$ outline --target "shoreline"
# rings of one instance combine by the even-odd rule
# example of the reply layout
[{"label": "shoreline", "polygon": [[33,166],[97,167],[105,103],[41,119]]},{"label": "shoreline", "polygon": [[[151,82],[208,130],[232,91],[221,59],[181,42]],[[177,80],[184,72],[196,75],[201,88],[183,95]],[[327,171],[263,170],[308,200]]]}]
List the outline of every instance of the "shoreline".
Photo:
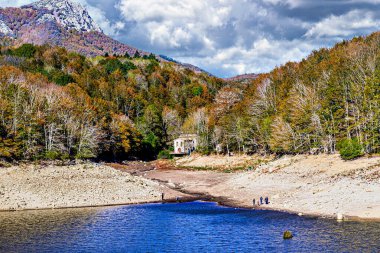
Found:
[{"label": "shoreline", "polygon": [[93,163],[65,166],[59,166],[51,165],[47,166],[31,165],[14,166],[0,170],[0,211],[7,211],[30,210],[55,209],[81,207],[107,206],[134,203],[146,203],[160,200],[161,193],[163,189],[159,184],[150,180],[135,176],[119,171],[107,166]]},{"label": "shoreline", "polygon": [[[223,197],[217,197],[204,194],[204,196],[198,197],[187,197],[178,201],[174,198],[161,201],[154,201],[140,202],[130,203],[110,204],[106,204],[91,206],[73,206],[50,208],[24,209],[10,210],[0,210],[0,213],[26,212],[31,211],[45,211],[54,210],[77,209],[102,208],[113,207],[121,207],[137,205],[160,204],[174,204],[189,203],[198,201],[214,203],[220,206],[230,208],[235,208],[249,210],[269,211],[285,213],[291,215],[296,215],[304,217],[314,218],[319,219],[323,219],[336,220],[336,216],[331,216],[314,213],[305,213],[301,215],[294,211],[285,209],[280,209],[268,207],[256,207],[244,205],[239,204],[227,198]],[[363,218],[352,216],[345,216],[344,222],[380,222],[380,219],[376,218]],[[180,192],[191,195],[192,193],[188,192]],[[194,193],[196,195],[202,195],[199,193]]]},{"label": "shoreline", "polygon": [[[343,161],[336,155],[304,155],[302,156],[292,156],[264,162],[253,169],[229,173],[222,172],[225,168],[209,170],[199,169],[201,165],[208,169],[215,163],[239,166],[238,162],[247,164],[247,160],[253,158],[249,157],[194,156],[182,158],[168,164],[157,162],[157,169],[145,173],[145,177],[163,183],[172,188],[188,194],[203,194],[203,196],[210,196],[222,205],[255,209],[279,211],[306,216],[320,217],[336,219],[338,214],[342,214],[346,220],[375,221],[380,221],[380,170],[380,157],[363,158],[347,162]],[[270,204],[258,207],[253,205],[252,200],[261,197],[269,196]],[[192,167],[197,169],[192,171]]]},{"label": "shoreline", "polygon": [[[195,163],[202,163],[209,167],[212,157],[205,157],[210,162],[204,162],[202,155],[177,160],[173,163],[158,161],[147,163],[131,162],[126,165],[120,164],[100,164],[92,163],[66,166],[42,165],[24,165],[0,169],[0,212],[7,212],[37,210],[49,210],[75,208],[90,208],[162,203],[161,194],[165,194],[164,203],[203,201],[215,202],[219,205],[227,207],[273,211],[318,218],[337,219],[337,213],[342,213],[346,221],[380,222],[380,195],[380,178],[375,177],[380,170],[380,158],[365,158],[355,161],[342,163],[336,156],[305,156],[287,157],[263,163],[249,171],[236,171],[232,173],[210,170],[191,169]],[[252,199],[260,196],[269,196],[270,205],[253,206]],[[224,159],[248,162],[240,157],[230,158],[215,157],[222,164]]]},{"label": "shoreline", "polygon": [[[287,209],[275,208],[259,206],[250,206],[243,204],[239,203],[226,197],[219,197],[197,192],[197,193],[190,192],[184,191],[178,191],[178,189],[174,189],[180,193],[188,195],[187,197],[181,197],[179,201],[175,198],[166,199],[163,201],[159,200],[155,201],[151,201],[133,202],[128,203],[106,204],[83,206],[68,206],[64,207],[44,208],[18,209],[14,209],[10,210],[0,209],[0,213],[26,212],[29,211],[44,211],[55,210],[76,209],[101,208],[114,207],[118,207],[138,205],[157,204],[177,203],[177,204],[194,202],[199,201],[215,203],[216,204],[223,207],[244,209],[249,210],[257,210],[278,212],[305,217],[325,219],[336,220],[336,217],[332,215],[326,215],[315,213],[304,213],[303,212],[301,216],[297,211]],[[353,216],[345,216],[343,222],[380,222],[380,218],[364,218]]]},{"label": "shoreline", "polygon": [[[251,205],[247,205],[243,203],[238,203],[238,202],[227,197],[214,196],[204,193],[196,192],[192,192],[175,188],[175,190],[180,192],[184,194],[195,195],[193,200],[180,202],[178,203],[183,203],[195,201],[201,201],[212,202],[224,207],[235,208],[250,210],[258,210],[279,212],[294,215],[303,216],[301,217],[319,218],[323,219],[336,220],[337,217],[333,215],[328,215],[317,213],[302,213],[302,215],[299,215],[299,212],[292,210],[288,209],[274,208],[267,205],[255,206]],[[355,216],[344,216],[344,222],[349,222],[353,221],[360,222],[380,222],[380,218],[363,218]],[[179,202],[175,201],[169,201],[166,203],[174,203]],[[156,203],[161,203],[159,202],[153,202]],[[200,196],[196,198],[195,196]]]}]

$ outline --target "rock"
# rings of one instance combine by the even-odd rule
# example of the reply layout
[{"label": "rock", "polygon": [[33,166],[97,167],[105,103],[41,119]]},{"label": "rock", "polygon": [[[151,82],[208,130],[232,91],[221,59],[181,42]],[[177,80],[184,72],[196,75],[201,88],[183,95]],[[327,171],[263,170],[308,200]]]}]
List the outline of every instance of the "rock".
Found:
[{"label": "rock", "polygon": [[171,182],[169,182],[168,184],[167,182],[167,186],[171,188],[175,188],[175,184]]},{"label": "rock", "polygon": [[293,237],[293,236],[292,232],[288,231],[285,231],[283,235],[283,239],[285,240],[294,238]]}]

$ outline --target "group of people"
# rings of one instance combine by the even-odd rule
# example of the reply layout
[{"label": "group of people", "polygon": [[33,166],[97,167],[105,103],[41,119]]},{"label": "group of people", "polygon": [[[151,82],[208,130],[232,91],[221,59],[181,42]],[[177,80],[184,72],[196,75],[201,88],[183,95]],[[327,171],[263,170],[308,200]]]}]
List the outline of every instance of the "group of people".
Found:
[{"label": "group of people", "polygon": [[253,204],[254,206],[258,205],[256,206],[265,205],[263,204],[268,205],[269,203],[269,197],[265,197],[265,199],[261,196],[257,202],[256,204],[256,199],[253,199]]}]

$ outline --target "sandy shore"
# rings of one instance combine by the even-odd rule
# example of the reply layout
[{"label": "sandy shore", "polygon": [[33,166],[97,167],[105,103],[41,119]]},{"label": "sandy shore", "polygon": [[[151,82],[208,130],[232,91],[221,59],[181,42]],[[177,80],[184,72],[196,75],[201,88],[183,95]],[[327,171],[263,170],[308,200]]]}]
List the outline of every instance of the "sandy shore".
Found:
[{"label": "sandy shore", "polygon": [[[380,157],[364,158],[348,162],[343,161],[336,155],[328,155],[308,156],[299,156],[285,157],[275,160],[269,157],[264,158],[250,157],[193,156],[180,159],[174,162],[138,163],[101,165],[97,164],[85,164],[69,166],[47,166],[29,165],[6,168],[0,168],[0,211],[100,206],[144,203],[161,201],[161,194],[164,193],[166,201],[172,201],[178,198],[182,201],[198,199],[207,199],[217,201],[227,205],[251,208],[259,208],[253,205],[252,200],[268,196],[271,204],[262,206],[261,208],[328,217],[335,217],[339,212],[349,219],[373,219],[380,220]],[[245,167],[251,169],[230,173],[225,172]]]},{"label": "sandy shore", "polygon": [[81,164],[83,165],[65,166],[36,166],[32,165],[3,168],[0,169],[0,210],[14,210],[37,209],[81,207],[127,204],[153,202],[161,200],[162,187],[157,183],[150,180],[135,176],[114,169],[110,167],[94,164]]},{"label": "sandy shore", "polygon": [[[336,155],[328,155],[308,156],[300,156],[286,157],[268,162],[264,162],[259,165],[249,159],[237,157],[209,157],[195,156],[177,160],[176,164],[180,169],[165,167],[144,173],[147,178],[167,182],[169,186],[184,192],[205,194],[222,199],[226,204],[244,207],[253,207],[252,200],[267,196],[270,198],[270,204],[262,206],[262,208],[329,217],[335,217],[339,212],[349,219],[380,219],[380,157],[364,158],[353,161],[345,162]],[[252,164],[253,170],[234,173],[226,173],[208,170],[200,171],[200,167],[208,168],[212,167],[216,168],[215,163],[223,164],[223,159],[227,160],[226,164],[234,164],[241,167],[238,161],[245,165]],[[195,166],[198,170],[183,170]]]}]

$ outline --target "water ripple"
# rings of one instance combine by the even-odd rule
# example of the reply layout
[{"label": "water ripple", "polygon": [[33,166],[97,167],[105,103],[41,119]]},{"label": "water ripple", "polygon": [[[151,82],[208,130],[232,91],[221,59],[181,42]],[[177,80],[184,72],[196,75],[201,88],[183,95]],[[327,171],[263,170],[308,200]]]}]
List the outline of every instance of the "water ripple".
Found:
[{"label": "water ripple", "polygon": [[[372,222],[347,222],[341,223],[331,220],[302,217],[278,212],[249,210],[221,207],[213,203],[195,202],[179,204],[156,204],[103,208],[60,210],[18,212],[10,213],[0,213],[0,252],[7,252],[380,252],[380,223]],[[291,240],[283,241],[282,234],[286,230],[294,231],[295,237]]]}]

